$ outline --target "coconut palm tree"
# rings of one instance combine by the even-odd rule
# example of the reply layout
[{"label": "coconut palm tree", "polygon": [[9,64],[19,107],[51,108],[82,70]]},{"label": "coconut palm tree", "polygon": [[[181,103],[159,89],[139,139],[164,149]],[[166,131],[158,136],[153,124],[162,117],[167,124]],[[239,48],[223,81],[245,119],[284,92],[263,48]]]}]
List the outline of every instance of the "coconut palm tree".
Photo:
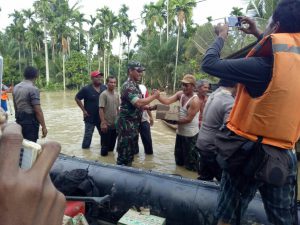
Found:
[{"label": "coconut palm tree", "polygon": [[268,20],[272,15],[276,7],[279,2],[279,0],[248,0],[248,5],[246,10],[248,14],[249,14],[253,17],[255,17],[258,21],[259,25],[261,25],[261,27],[265,27],[267,24]]},{"label": "coconut palm tree", "polygon": [[98,23],[99,28],[103,30],[104,38],[105,42],[104,49],[104,78],[106,78],[109,72],[109,68],[111,51],[111,43],[115,38],[118,32],[117,27],[118,19],[108,7],[104,7],[102,8],[97,10],[97,18],[99,21],[99,25]]},{"label": "coconut palm tree", "polygon": [[178,61],[179,43],[180,33],[184,25],[185,25],[192,22],[191,17],[192,19],[192,11],[196,4],[195,0],[174,0],[171,2],[172,8],[175,12],[176,10],[177,16],[177,25],[178,23],[177,30],[177,38],[176,49],[176,53],[175,70],[174,75],[173,92],[175,92],[177,80],[177,71]]},{"label": "coconut palm tree", "polygon": [[162,30],[165,23],[165,16],[164,1],[160,1],[155,4],[152,1],[150,4],[146,5],[144,5],[144,8],[141,14],[142,19],[143,17],[144,23],[145,23],[150,34],[154,31],[156,31],[156,27],[160,28],[159,29],[160,37],[160,44],[161,46],[162,38]]},{"label": "coconut palm tree", "polygon": [[35,22],[33,18],[34,14],[34,12],[30,9],[26,9],[28,10],[23,10],[23,14],[28,23],[27,30],[25,34],[25,37],[28,42],[29,42],[31,54],[31,60],[30,64],[33,65],[34,62],[33,57],[33,44],[36,40],[35,39],[35,34],[33,32],[32,27]]},{"label": "coconut palm tree", "polygon": [[25,20],[23,15],[22,12],[21,12],[14,10],[14,13],[13,13],[8,16],[13,17],[13,22],[10,26],[9,28],[9,32],[11,32],[11,37],[15,37],[17,39],[19,47],[18,55],[19,61],[18,59],[20,77],[22,77],[21,58],[21,52],[22,46],[24,43],[25,36],[24,38],[25,28],[24,26]]},{"label": "coconut palm tree", "polygon": [[123,31],[126,30],[127,27],[130,22],[129,18],[128,20],[128,15],[127,13],[129,8],[124,4],[123,4],[120,9],[118,15],[118,21],[117,26],[119,38],[119,54],[118,71],[118,91],[120,91],[120,86],[121,82],[120,78],[122,61],[122,53],[123,47],[122,43]]},{"label": "coconut palm tree", "polygon": [[38,0],[34,2],[33,6],[36,14],[41,21],[43,25],[44,36],[44,40],[45,58],[46,76],[46,85],[49,85],[50,78],[49,75],[49,68],[48,49],[48,42],[47,37],[48,39],[47,33],[48,33],[47,29],[49,21],[49,18],[51,14],[51,9],[48,0]]}]

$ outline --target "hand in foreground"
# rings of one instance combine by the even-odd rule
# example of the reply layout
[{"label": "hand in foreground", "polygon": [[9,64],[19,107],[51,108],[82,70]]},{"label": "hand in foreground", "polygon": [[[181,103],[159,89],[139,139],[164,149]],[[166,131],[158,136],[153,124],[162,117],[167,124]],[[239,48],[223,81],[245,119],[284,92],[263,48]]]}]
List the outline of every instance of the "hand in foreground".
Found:
[{"label": "hand in foreground", "polygon": [[228,31],[229,29],[228,24],[219,24],[221,23],[218,24],[214,27],[215,31],[215,32],[217,35],[225,40],[226,40],[226,39],[228,35]]},{"label": "hand in foreground", "polygon": [[65,206],[65,197],[55,188],[50,179],[49,174],[50,169],[52,166],[59,153],[61,148],[59,144],[55,142],[50,142],[44,145],[43,146],[43,151],[31,169],[26,171],[19,168],[20,150],[23,138],[21,132],[21,127],[16,124],[9,124],[4,128],[0,142],[0,200],[0,218],[1,224],[10,225],[22,224],[23,225],[32,225],[36,224],[49,225],[61,225]]},{"label": "hand in foreground", "polygon": [[160,91],[156,89],[153,89],[152,91],[152,95],[153,95],[157,98],[159,98],[160,94]]},{"label": "hand in foreground", "polygon": [[242,25],[242,27],[239,27],[239,31],[240,30],[247,34],[251,34],[258,38],[259,38],[259,37],[261,33],[258,29],[257,30],[256,24],[253,20],[247,17],[239,17]]}]

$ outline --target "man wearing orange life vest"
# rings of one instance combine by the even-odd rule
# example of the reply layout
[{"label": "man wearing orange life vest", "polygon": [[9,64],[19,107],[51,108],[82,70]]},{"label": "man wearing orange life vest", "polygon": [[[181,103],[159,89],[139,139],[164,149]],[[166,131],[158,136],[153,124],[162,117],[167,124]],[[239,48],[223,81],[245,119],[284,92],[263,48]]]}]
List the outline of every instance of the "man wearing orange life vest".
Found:
[{"label": "man wearing orange life vest", "polygon": [[12,91],[12,87],[7,87],[6,85],[2,84],[1,100],[1,106],[6,113],[8,109],[7,107],[8,95],[7,93],[11,93]]},{"label": "man wearing orange life vest", "polygon": [[218,225],[229,224],[243,224],[242,217],[258,189],[260,192],[269,221],[273,224],[280,225],[291,225],[296,223],[297,207],[295,203],[295,191],[297,162],[294,147],[300,135],[300,106],[298,102],[300,97],[300,80],[299,76],[300,66],[300,1],[294,0],[288,0],[279,2],[263,35],[258,31],[254,22],[248,18],[241,17],[241,22],[247,26],[239,28],[246,33],[251,34],[262,40],[248,53],[247,58],[220,60],[220,53],[228,34],[228,24],[216,26],[217,39],[207,51],[202,63],[202,69],[206,72],[217,77],[238,82],[239,86],[234,106],[225,127],[216,137],[215,143],[218,147],[218,161],[223,170],[221,185],[221,190],[218,200],[218,206],[215,213],[215,219],[218,220]]}]

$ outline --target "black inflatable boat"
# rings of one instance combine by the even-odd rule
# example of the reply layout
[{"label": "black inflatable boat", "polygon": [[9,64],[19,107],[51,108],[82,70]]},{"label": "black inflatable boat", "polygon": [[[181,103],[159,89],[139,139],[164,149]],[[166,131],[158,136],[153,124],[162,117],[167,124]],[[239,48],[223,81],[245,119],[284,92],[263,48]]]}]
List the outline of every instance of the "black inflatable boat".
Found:
[{"label": "black inflatable boat", "polygon": [[[150,208],[151,214],[163,217],[167,219],[167,225],[204,225],[213,224],[213,213],[216,205],[219,188],[217,184],[209,182],[205,182],[183,178],[177,176],[164,174],[135,168],[126,167],[89,161],[67,156],[60,156],[53,167],[51,173],[51,178],[54,180],[62,174],[75,169],[82,169],[88,171],[88,176],[93,180],[92,184],[97,188],[97,192],[93,193],[99,197],[107,195],[111,196],[110,203],[104,207],[98,208],[93,213],[99,219],[110,222],[116,223],[122,215],[126,213],[129,208],[136,207],[136,208],[143,207]],[[257,195],[250,204],[248,209],[240,224],[246,225],[255,224],[269,224],[259,195]],[[298,215],[300,215],[300,209],[298,206]]]}]

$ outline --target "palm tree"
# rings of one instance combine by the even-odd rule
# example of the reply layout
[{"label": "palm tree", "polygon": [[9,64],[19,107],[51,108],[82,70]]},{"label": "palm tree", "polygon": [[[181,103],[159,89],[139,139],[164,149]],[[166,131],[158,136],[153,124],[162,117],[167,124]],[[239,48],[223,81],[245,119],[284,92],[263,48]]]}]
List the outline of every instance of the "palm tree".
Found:
[{"label": "palm tree", "polygon": [[141,14],[142,18],[143,18],[146,25],[150,34],[154,31],[156,31],[156,27],[160,28],[159,29],[160,37],[160,46],[162,41],[161,37],[162,35],[162,30],[165,22],[165,18],[164,1],[160,1],[155,4],[151,2],[149,5],[145,5],[143,10]]},{"label": "palm tree", "polygon": [[127,29],[126,28],[130,22],[129,18],[128,20],[128,15],[127,13],[129,8],[125,5],[123,4],[120,9],[119,11],[118,18],[118,23],[117,23],[119,38],[119,54],[118,71],[118,91],[120,91],[120,86],[121,82],[120,77],[122,61],[122,49],[123,51],[122,45],[122,41],[123,31]]},{"label": "palm tree", "polygon": [[34,8],[35,12],[40,19],[43,25],[44,37],[44,41],[45,57],[46,75],[46,85],[49,85],[50,78],[49,77],[49,66],[48,51],[47,28],[49,20],[49,17],[51,10],[49,3],[47,0],[38,0],[33,3]]},{"label": "palm tree", "polygon": [[279,0],[249,0],[248,3],[247,9],[246,10],[249,15],[250,13],[252,17],[256,17],[256,18],[261,26],[266,26],[268,20],[272,15],[276,7],[279,2]]},{"label": "palm tree", "polygon": [[25,21],[23,14],[21,12],[14,10],[14,13],[13,13],[8,16],[13,17],[13,24],[10,25],[10,31],[12,35],[11,36],[16,38],[18,42],[19,48],[18,56],[19,60],[18,59],[20,77],[22,77],[21,58],[21,51],[22,45],[24,41],[25,37],[24,38],[25,29],[24,25]]},{"label": "palm tree", "polygon": [[237,16],[243,16],[243,11],[242,13],[243,8],[235,7],[233,7],[231,12],[230,15],[235,16],[239,17]]},{"label": "palm tree", "polygon": [[117,27],[118,19],[108,7],[104,7],[99,10],[98,9],[97,17],[100,23],[99,24],[100,28],[102,28],[104,33],[105,42],[104,51],[104,78],[106,78],[109,73],[111,48],[112,48],[110,43],[114,40],[117,34]]},{"label": "palm tree", "polygon": [[173,7],[172,7],[177,13],[177,25],[178,23],[177,32],[177,36],[176,53],[175,70],[174,75],[173,92],[175,92],[177,80],[177,71],[178,59],[179,43],[180,33],[184,24],[191,23],[192,11],[196,4],[195,0],[173,0],[172,3]]},{"label": "palm tree", "polygon": [[23,10],[23,14],[28,23],[27,32],[26,31],[25,36],[28,41],[30,46],[31,56],[31,63],[29,64],[33,65],[34,62],[33,57],[33,44],[35,40],[35,34],[33,32],[32,27],[35,22],[33,18],[34,14],[34,12],[29,9],[27,10]]},{"label": "palm tree", "polygon": [[72,24],[74,27],[78,32],[78,51],[82,50],[81,49],[81,37],[85,35],[83,35],[84,31],[83,28],[83,24],[84,22],[88,22],[89,21],[84,18],[85,15],[81,13],[77,10],[76,9],[73,13],[72,17],[74,17],[70,19],[72,19]]}]

